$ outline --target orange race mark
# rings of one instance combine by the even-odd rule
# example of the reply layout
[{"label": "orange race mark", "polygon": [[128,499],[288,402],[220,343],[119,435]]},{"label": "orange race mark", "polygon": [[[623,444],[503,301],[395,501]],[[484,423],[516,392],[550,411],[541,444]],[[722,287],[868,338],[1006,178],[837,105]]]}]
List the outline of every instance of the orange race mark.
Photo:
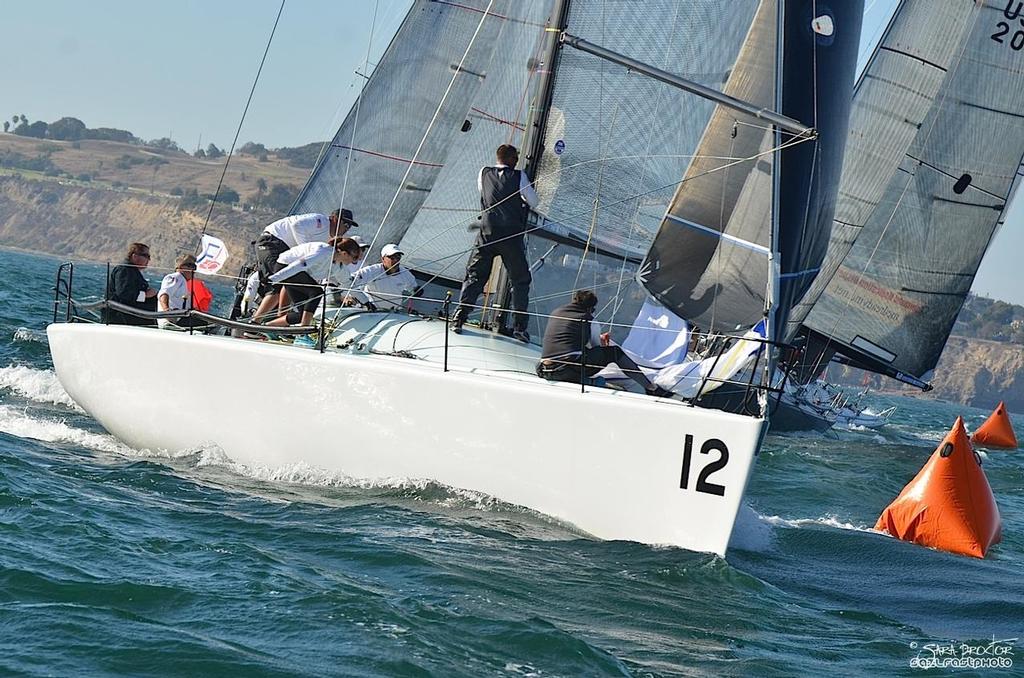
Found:
[{"label": "orange race mark", "polygon": [[1001,521],[997,505],[978,456],[971,446],[962,420],[959,416],[952,428],[913,480],[905,486],[898,496],[881,514],[874,528],[899,539],[958,554],[982,558],[990,546],[1001,541]]}]

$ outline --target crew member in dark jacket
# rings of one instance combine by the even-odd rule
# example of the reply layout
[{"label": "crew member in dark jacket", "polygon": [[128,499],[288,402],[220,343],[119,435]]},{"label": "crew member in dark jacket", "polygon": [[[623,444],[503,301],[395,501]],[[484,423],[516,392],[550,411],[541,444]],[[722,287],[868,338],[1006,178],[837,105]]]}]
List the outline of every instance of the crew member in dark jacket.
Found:
[{"label": "crew member in dark jacket", "polygon": [[490,275],[494,258],[500,256],[512,286],[513,336],[524,343],[529,341],[527,309],[529,300],[529,290],[532,279],[526,257],[524,236],[530,206],[535,208],[539,199],[524,171],[514,169],[519,159],[518,150],[510,145],[501,145],[496,150],[496,166],[482,168],[478,180],[482,211],[479,221],[479,232],[469,259],[457,309],[453,318],[453,331],[460,334],[471,309],[476,303]]},{"label": "crew member in dark jacket", "polygon": [[[141,243],[132,243],[129,247],[126,259],[111,270],[108,283],[109,299],[142,310],[157,311],[157,290],[152,289],[141,272],[149,265],[150,257],[149,247]],[[148,326],[157,326],[156,320],[146,319],[111,309],[106,309],[106,320],[107,324],[118,324]]]},{"label": "crew member in dark jacket", "polygon": [[616,364],[625,374],[643,388],[647,394],[662,397],[672,396],[670,391],[653,385],[619,346],[611,344],[609,333],[599,334],[592,316],[598,302],[597,296],[591,290],[578,290],[573,293],[572,302],[554,310],[545,330],[542,348],[542,359],[537,366],[537,376],[554,381],[580,382],[581,372],[587,380],[612,363]]}]

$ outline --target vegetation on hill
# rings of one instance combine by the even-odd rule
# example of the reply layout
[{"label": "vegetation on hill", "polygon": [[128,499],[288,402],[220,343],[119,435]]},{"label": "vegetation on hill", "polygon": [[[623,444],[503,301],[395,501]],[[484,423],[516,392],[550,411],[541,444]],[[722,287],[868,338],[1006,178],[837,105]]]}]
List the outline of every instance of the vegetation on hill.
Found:
[{"label": "vegetation on hill", "polygon": [[985,297],[969,294],[953,328],[953,333],[962,336],[1011,343],[1024,344],[1024,307]]}]

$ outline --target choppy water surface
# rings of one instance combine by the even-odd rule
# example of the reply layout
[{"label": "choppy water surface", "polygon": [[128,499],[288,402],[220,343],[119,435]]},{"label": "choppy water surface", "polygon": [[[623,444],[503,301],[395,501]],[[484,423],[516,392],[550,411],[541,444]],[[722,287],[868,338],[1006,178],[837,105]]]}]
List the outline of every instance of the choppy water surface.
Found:
[{"label": "choppy water surface", "polygon": [[[989,452],[984,463],[1004,520],[1004,541],[980,561],[901,543],[870,530],[879,513],[920,467],[959,412],[975,428],[989,413],[941,403],[876,397],[874,405],[899,404],[893,423],[884,430],[769,438],[758,465],[728,560],[669,548],[584,539],[564,525],[483,496],[416,481],[369,486],[302,466],[254,470],[238,466],[213,449],[156,457],[123,447],[73,404],[55,378],[45,339],[56,259],[0,251],[0,674],[52,675],[637,676],[684,675],[918,675],[910,661],[929,644],[981,645],[1024,636],[1024,475],[1020,453]],[[102,267],[78,267],[75,289],[101,291]],[[1024,674],[1023,642],[1006,644],[1021,655],[1010,668],[983,670],[984,675]]]}]

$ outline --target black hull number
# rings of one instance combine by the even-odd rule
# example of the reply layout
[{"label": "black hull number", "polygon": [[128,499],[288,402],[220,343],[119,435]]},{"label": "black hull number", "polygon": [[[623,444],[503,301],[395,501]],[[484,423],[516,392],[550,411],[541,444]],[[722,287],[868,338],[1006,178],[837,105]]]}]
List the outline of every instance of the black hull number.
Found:
[{"label": "black hull number", "polygon": [[[697,476],[695,490],[696,492],[720,496],[725,496],[725,486],[709,482],[709,477],[726,466],[729,458],[729,452],[725,443],[721,439],[712,438],[703,443],[700,449],[702,455],[718,452],[718,458],[705,465]],[[693,435],[686,434],[680,479],[680,489],[689,489],[689,484],[693,451]]]}]

